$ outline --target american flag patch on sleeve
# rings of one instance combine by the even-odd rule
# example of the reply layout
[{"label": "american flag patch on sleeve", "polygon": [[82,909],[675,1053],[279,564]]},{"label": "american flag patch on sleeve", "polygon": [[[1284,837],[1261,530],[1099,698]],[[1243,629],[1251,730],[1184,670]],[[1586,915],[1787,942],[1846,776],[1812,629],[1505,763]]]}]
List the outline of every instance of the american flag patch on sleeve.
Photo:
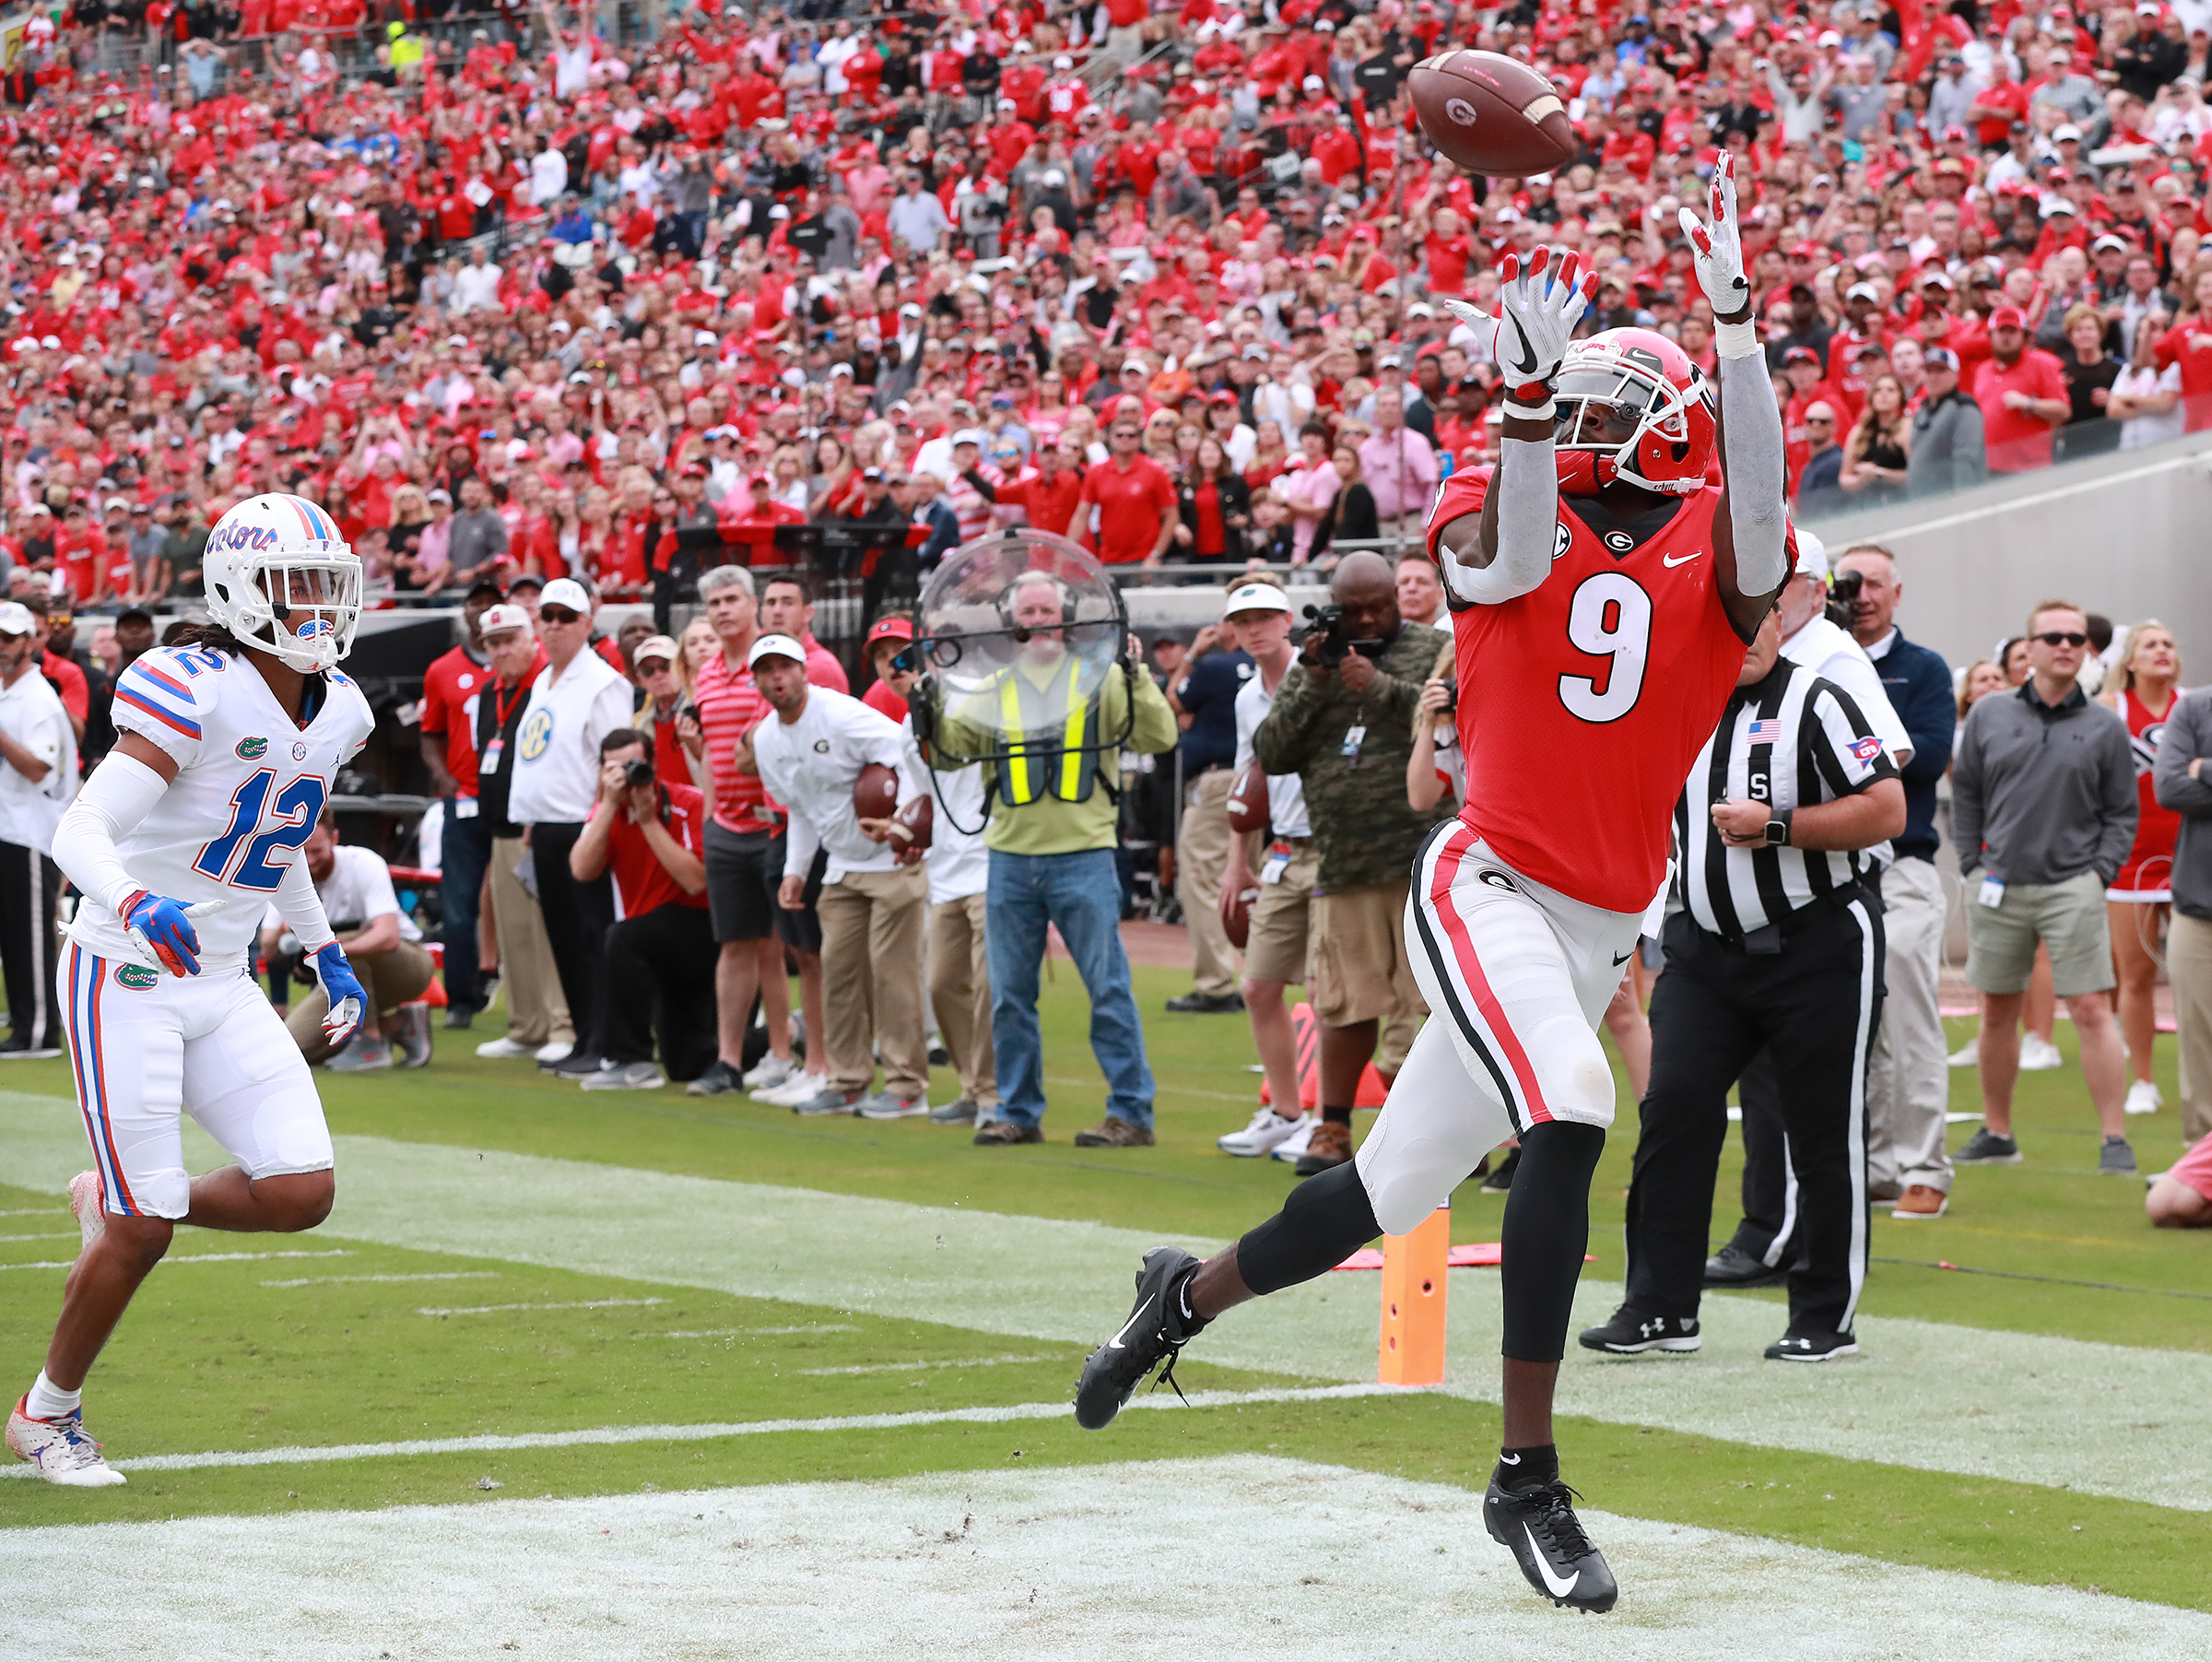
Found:
[{"label": "american flag patch on sleeve", "polygon": [[1782,724],[1778,718],[1754,719],[1747,730],[1747,741],[1753,744],[1779,742],[1782,737]]}]

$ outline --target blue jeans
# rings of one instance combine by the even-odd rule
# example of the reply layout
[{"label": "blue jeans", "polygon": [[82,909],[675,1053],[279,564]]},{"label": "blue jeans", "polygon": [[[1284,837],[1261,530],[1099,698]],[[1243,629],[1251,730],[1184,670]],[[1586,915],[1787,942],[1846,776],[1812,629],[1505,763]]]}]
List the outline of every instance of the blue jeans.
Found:
[{"label": "blue jeans", "polygon": [[1132,990],[1129,965],[1118,934],[1122,894],[1112,849],[1045,855],[1025,855],[990,850],[987,900],[987,950],[993,991],[993,1040],[1003,1117],[1022,1127],[1039,1125],[1045,1110],[1041,1042],[1037,1006],[1048,925],[1057,926],[1091,998],[1091,1047],[1110,1087],[1107,1114],[1147,1129],[1153,1123],[1154,1085]]}]

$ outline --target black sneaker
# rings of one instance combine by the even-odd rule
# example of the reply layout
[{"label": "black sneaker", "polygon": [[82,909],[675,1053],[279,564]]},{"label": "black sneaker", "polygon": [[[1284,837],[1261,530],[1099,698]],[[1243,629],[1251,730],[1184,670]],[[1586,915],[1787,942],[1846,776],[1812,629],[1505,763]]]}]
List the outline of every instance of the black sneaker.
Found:
[{"label": "black sneaker", "polygon": [[1699,1318],[1653,1315],[1625,1304],[1606,1323],[1582,1331],[1578,1341],[1585,1349],[1617,1354],[1640,1354],[1644,1352],[1686,1353],[1697,1351],[1701,1344]]},{"label": "black sneaker", "polygon": [[1594,1612],[1609,1611],[1616,1601],[1618,1587],[1602,1555],[1585,1535],[1573,1510],[1574,1491],[1559,1479],[1513,1490],[1500,1488],[1494,1477],[1485,1497],[1484,1516],[1491,1538],[1511,1550],[1531,1585],[1559,1605]]},{"label": "black sneaker", "polygon": [[1858,1353],[1854,1336],[1849,1332],[1840,1333],[1826,1330],[1800,1329],[1794,1326],[1782,1338],[1765,1349],[1765,1359],[1798,1362],[1821,1362]]},{"label": "black sneaker", "polygon": [[1488,1175],[1482,1185],[1482,1193],[1506,1193],[1510,1190],[1520,1155],[1520,1149],[1518,1144],[1509,1150],[1504,1159]]},{"label": "black sneaker", "polygon": [[2024,1162],[2016,1139],[2008,1135],[1997,1135],[1984,1126],[1976,1131],[1967,1143],[1951,1156],[1954,1165],[1987,1164],[2016,1165]]},{"label": "black sneaker", "polygon": [[687,1094],[694,1096],[712,1096],[742,1091],[740,1072],[718,1057],[703,1073],[686,1085]]},{"label": "black sneaker", "polygon": [[1089,1355],[1078,1380],[1075,1404],[1077,1422],[1085,1429],[1100,1430],[1111,1422],[1141,1383],[1165,1360],[1160,1378],[1182,1395],[1171,1375],[1182,1347],[1207,1324],[1182,1312],[1181,1287],[1197,1270],[1201,1260],[1181,1249],[1159,1246],[1147,1254],[1135,1279],[1137,1298],[1131,1315],[1117,1335]]},{"label": "black sneaker", "polygon": [[1241,1012],[1245,1009],[1245,1001],[1240,993],[1233,992],[1218,995],[1207,995],[1194,992],[1171,998],[1165,1001],[1165,1009],[1171,1013],[1196,1013],[1206,1014]]},{"label": "black sneaker", "polygon": [[0,1059],[48,1059],[60,1056],[63,1053],[59,1047],[38,1046],[28,1035],[12,1034],[7,1039],[0,1042]]},{"label": "black sneaker", "polygon": [[1782,1284],[1786,1279],[1786,1268],[1770,1265],[1731,1242],[1706,1262],[1701,1284],[1705,1287],[1737,1290]]},{"label": "black sneaker", "polygon": [[2100,1149],[2099,1172],[2100,1175],[2136,1175],[2138,1172],[2138,1165],[2130,1145],[2125,1137],[2108,1137],[2103,1139]]},{"label": "black sneaker", "polygon": [[458,1006],[449,1006],[442,1025],[448,1030],[466,1031],[471,1027],[475,1011],[468,1008]]},{"label": "black sneaker", "polygon": [[555,1066],[551,1070],[556,1078],[569,1080],[581,1079],[601,1072],[606,1064],[603,1057],[578,1051]]}]

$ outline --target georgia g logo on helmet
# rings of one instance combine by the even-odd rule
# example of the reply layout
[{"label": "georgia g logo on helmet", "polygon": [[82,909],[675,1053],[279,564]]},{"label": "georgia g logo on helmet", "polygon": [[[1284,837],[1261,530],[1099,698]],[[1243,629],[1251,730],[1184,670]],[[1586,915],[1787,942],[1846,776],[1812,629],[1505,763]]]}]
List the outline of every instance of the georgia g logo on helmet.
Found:
[{"label": "georgia g logo on helmet", "polygon": [[328,514],[311,500],[288,494],[270,492],[242,501],[222,516],[209,535],[204,563],[207,610],[212,619],[246,645],[265,651],[304,674],[331,670],[348,652],[361,608],[363,567]]}]

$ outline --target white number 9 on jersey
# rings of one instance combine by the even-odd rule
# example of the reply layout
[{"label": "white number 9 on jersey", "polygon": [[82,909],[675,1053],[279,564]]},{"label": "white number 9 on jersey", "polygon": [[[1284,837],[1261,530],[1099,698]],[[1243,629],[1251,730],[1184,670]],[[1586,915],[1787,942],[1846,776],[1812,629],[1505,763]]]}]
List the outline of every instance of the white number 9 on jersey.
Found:
[{"label": "white number 9 on jersey", "polygon": [[1606,572],[1590,576],[1577,587],[1571,601],[1566,631],[1571,643],[1580,653],[1612,660],[1598,676],[1562,675],[1558,684],[1561,701],[1571,713],[1590,724],[1607,724],[1624,717],[1637,702],[1647,666],[1653,606],[1647,593],[1624,572]]}]

